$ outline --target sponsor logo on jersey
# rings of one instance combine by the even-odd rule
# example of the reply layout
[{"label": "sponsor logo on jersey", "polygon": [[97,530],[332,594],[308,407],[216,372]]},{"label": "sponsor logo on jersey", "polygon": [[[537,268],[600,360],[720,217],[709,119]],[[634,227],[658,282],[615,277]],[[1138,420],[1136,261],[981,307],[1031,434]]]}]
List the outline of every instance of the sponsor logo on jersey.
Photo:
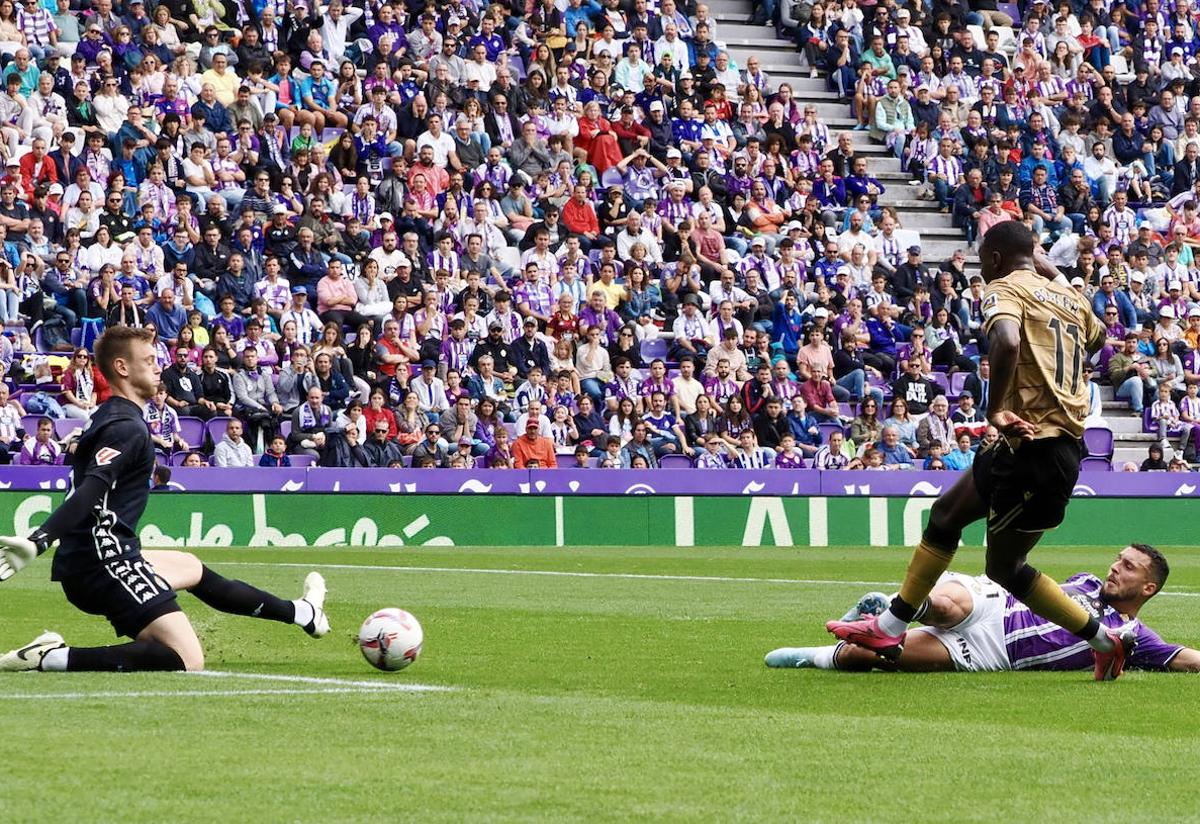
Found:
[{"label": "sponsor logo on jersey", "polygon": [[111,464],[121,453],[120,451],[111,447],[105,447],[96,452],[95,457],[96,466],[105,466]]},{"label": "sponsor logo on jersey", "polygon": [[988,320],[996,313],[999,307],[999,298],[997,294],[993,293],[985,296],[981,304],[981,312],[984,319]]}]

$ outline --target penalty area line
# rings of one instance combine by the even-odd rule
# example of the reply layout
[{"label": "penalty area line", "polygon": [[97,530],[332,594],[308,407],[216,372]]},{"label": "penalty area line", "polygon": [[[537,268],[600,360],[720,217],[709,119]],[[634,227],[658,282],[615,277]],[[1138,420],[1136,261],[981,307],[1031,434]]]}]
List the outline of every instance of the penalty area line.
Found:
[{"label": "penalty area line", "polygon": [[[339,564],[320,563],[310,564],[286,562],[226,562],[216,561],[213,566],[234,566],[272,568],[299,568],[313,570],[388,571],[392,572],[415,573],[424,572],[435,573],[497,575],[519,575],[553,577],[636,580],[763,584],[834,586],[857,586],[895,588],[901,586],[899,581],[881,581],[717,576],[652,574],[644,573],[611,573],[517,569],[439,567]],[[1195,598],[1200,597],[1200,592],[1165,590],[1159,596],[1188,597]]]}]

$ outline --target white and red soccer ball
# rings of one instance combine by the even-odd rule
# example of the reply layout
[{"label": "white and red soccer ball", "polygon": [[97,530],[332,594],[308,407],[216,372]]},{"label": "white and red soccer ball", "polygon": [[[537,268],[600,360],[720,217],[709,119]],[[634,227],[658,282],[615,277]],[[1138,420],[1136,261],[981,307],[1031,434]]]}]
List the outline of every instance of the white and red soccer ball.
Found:
[{"label": "white and red soccer ball", "polygon": [[423,640],[423,630],[417,619],[406,611],[396,608],[386,608],[377,611],[368,617],[361,626],[358,638],[359,647],[364,657],[372,666],[385,671],[398,671],[404,669],[416,661],[421,651]]}]

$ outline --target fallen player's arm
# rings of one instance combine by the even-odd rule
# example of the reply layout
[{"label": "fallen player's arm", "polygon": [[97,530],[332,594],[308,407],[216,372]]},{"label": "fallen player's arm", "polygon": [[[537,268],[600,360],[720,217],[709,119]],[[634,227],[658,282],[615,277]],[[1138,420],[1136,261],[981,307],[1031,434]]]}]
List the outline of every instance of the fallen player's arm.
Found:
[{"label": "fallen player's arm", "polygon": [[1188,672],[1193,673],[1200,672],[1200,651],[1189,648],[1182,648],[1171,660],[1168,665],[1169,671],[1176,672]]}]

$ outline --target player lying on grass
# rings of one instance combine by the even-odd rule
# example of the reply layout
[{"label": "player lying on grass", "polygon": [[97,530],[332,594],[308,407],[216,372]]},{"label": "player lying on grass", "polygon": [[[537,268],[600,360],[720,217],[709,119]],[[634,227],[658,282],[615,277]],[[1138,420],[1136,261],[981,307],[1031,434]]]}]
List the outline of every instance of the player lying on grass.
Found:
[{"label": "player lying on grass", "polygon": [[1095,677],[1100,681],[1118,677],[1122,669],[1128,640],[1100,623],[1047,576],[1026,562],[1044,531],[1056,528],[1062,521],[1079,472],[1084,421],[1088,408],[1088,389],[1082,366],[1105,339],[1105,330],[1085,301],[1069,287],[1053,281],[1058,272],[1036,245],[1034,235],[1022,222],[1009,221],[991,228],[980,245],[981,271],[986,284],[982,306],[991,370],[989,421],[1004,436],[979,452],[971,469],[933,503],[930,518],[896,597],[882,614],[858,621],[829,621],[825,627],[837,637],[894,658],[902,653],[907,625],[923,618],[930,592],[952,561],[965,527],[984,518],[987,524],[986,574],[1038,615],[1078,636],[1093,648]]},{"label": "player lying on grass", "polygon": [[[1030,611],[1024,604],[985,576],[973,577],[947,572],[931,592],[923,626],[911,629],[901,654],[894,662],[880,657],[872,650],[845,641],[831,646],[776,649],[765,657],[768,667],[831,669],[862,672],[875,668],[903,672],[1033,670],[1087,670],[1094,666],[1088,643]],[[1133,544],[1120,552],[1104,580],[1089,573],[1079,573],[1068,579],[1061,589],[1108,628],[1128,626],[1136,641],[1126,663],[1145,670],[1200,672],[1200,651],[1165,642],[1136,617],[1144,604],[1163,588],[1169,572],[1167,560],[1149,545]],[[881,592],[866,595],[843,621],[883,611],[888,602]]]},{"label": "player lying on grass", "polygon": [[113,326],[96,342],[95,359],[112,388],[112,397],[97,410],[79,440],[73,459],[72,490],[59,507],[28,537],[0,537],[0,582],[9,579],[58,540],[50,577],[60,583],[68,600],[81,611],[106,617],[119,635],[134,639],[130,643],[94,648],[67,647],[61,635],[47,631],[27,645],[0,656],[0,671],[159,671],[204,669],[204,653],[192,626],[176,601],[176,590],[188,590],[211,607],[229,613],[297,624],[314,638],[328,633],[329,625],[323,610],[326,583],[315,571],[306,577],[302,599],[287,601],[243,583],[222,578],[189,553],[173,551],[141,551],[136,527],[147,503],[156,453],[141,413],[156,391],[160,373],[150,331]]}]

